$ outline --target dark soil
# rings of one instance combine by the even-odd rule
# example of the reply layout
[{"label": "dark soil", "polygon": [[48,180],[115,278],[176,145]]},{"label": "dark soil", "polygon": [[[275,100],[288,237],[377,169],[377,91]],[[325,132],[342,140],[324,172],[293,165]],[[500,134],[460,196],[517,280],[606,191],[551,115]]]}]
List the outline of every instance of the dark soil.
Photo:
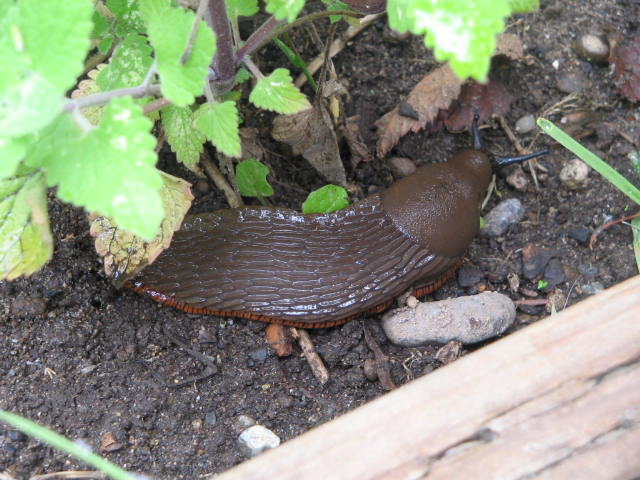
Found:
[{"label": "dark soil", "polygon": [[[116,290],[105,276],[94,250],[84,212],[61,203],[52,194],[49,204],[56,244],[54,257],[41,272],[28,279],[0,283],[0,371],[0,406],[47,426],[98,451],[111,433],[118,444],[105,457],[129,470],[165,479],[194,479],[229,468],[245,459],[236,442],[246,414],[275,432],[283,442],[385,393],[379,382],[366,380],[362,364],[373,355],[364,341],[363,325],[365,321],[391,360],[391,374],[399,386],[440,366],[434,355],[439,345],[403,349],[387,343],[375,315],[332,329],[311,331],[311,336],[331,375],[329,383],[320,387],[300,351],[280,360],[266,343],[261,323],[190,315],[157,304],[128,290]],[[481,284],[462,289],[454,278],[433,296],[439,298],[473,293],[483,288],[509,293],[516,300],[532,294],[544,299],[548,293],[537,290],[537,280],[523,277],[522,248],[530,244],[554,250],[565,278],[556,287],[573,305],[599,286],[608,287],[636,274],[629,226],[617,225],[602,233],[592,251],[581,236],[590,233],[608,219],[628,215],[629,200],[592,171],[588,188],[571,192],[559,182],[558,173],[570,154],[541,135],[535,148],[550,145],[553,153],[540,162],[549,172],[538,171],[540,190],[531,185],[522,193],[498,178],[498,189],[505,198],[518,197],[526,208],[526,218],[500,239],[477,239],[470,249],[465,265],[481,269]],[[571,46],[577,35],[602,30],[623,35],[638,31],[640,4],[631,0],[546,1],[539,12],[510,20],[508,31],[519,35],[527,51],[524,61],[499,64],[496,73],[516,99],[506,117],[509,126],[526,113],[538,114],[567,96],[558,87],[559,78],[573,72],[584,80],[578,102],[589,112],[588,122],[572,127],[587,147],[599,153],[627,177],[637,182],[626,156],[640,140],[637,106],[619,98],[609,67],[594,66],[578,59]],[[435,64],[418,39],[399,40],[390,34],[384,18],[357,37],[335,60],[339,75],[350,92],[349,114],[358,113],[367,126],[398,103]],[[14,431],[0,427],[0,469],[21,480],[36,474],[84,468],[72,459]],[[269,140],[266,118],[247,111],[246,122],[262,131],[276,192],[274,203],[297,207],[307,192],[323,184],[305,164]],[[405,136],[392,154],[407,157],[419,164],[445,159],[469,144],[469,135],[441,132]],[[389,185],[392,179],[381,159],[348,168],[349,179],[366,192]],[[213,360],[218,372],[207,379],[178,388],[169,388],[179,381],[199,373],[205,368],[171,341],[176,335]],[[482,132],[492,154],[506,155],[515,149],[497,125]],[[198,185],[194,212],[225,207],[221,196],[214,188]],[[542,306],[519,310],[514,330],[546,316]],[[192,180],[187,172],[174,165],[171,153],[165,150],[162,165]],[[507,280],[509,273],[520,277],[520,290],[511,293]],[[271,62],[280,62],[277,51],[267,48],[262,55]],[[566,109],[552,117],[556,122],[570,110]],[[531,133],[520,139],[526,145],[534,138]],[[495,194],[487,208],[499,202]]]}]

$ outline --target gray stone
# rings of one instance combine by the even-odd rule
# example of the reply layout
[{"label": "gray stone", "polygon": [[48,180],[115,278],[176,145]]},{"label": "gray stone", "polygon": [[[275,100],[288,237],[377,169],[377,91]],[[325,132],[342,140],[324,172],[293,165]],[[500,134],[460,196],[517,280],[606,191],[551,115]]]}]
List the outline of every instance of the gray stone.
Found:
[{"label": "gray stone", "polygon": [[388,161],[389,166],[395,178],[402,178],[407,176],[415,172],[417,167],[411,160],[403,157],[391,157]]},{"label": "gray stone", "polygon": [[503,201],[491,210],[484,218],[485,224],[480,233],[484,236],[491,237],[498,237],[505,233],[509,226],[518,222],[524,217],[525,210],[519,199],[512,198]]},{"label": "gray stone", "polygon": [[579,58],[581,59],[597,65],[606,65],[608,62],[610,47],[607,39],[603,36],[591,34],[586,34],[581,36],[575,41],[574,48]]},{"label": "gray stone", "polygon": [[257,455],[268,449],[274,448],[280,445],[280,438],[274,433],[262,425],[253,425],[245,430],[239,435],[238,440],[243,451],[247,456],[252,457]]},{"label": "gray stone", "polygon": [[405,307],[388,313],[383,317],[382,325],[386,335],[393,344],[404,346],[417,346],[428,342],[443,343],[456,340],[464,344],[473,344],[500,335],[512,324],[515,318],[515,306],[509,297],[495,292],[485,292],[476,295],[435,302],[420,303],[416,308]]},{"label": "gray stone", "polygon": [[535,129],[536,125],[535,118],[533,114],[528,114],[518,119],[515,125],[515,129],[518,133],[523,134],[529,133]]},{"label": "gray stone", "polygon": [[573,158],[566,163],[562,168],[559,175],[560,181],[568,188],[572,190],[582,189],[587,186],[589,179],[588,177],[590,169],[588,165],[578,158]]}]

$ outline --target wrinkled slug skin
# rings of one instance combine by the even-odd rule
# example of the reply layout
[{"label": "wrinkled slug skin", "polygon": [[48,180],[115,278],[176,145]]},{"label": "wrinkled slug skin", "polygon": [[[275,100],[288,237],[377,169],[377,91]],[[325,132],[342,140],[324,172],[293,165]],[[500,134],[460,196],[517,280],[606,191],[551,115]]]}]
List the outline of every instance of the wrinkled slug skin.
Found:
[{"label": "wrinkled slug skin", "polygon": [[444,163],[424,166],[380,194],[373,195],[342,210],[328,214],[301,214],[285,208],[252,207],[224,210],[187,217],[181,230],[176,233],[170,248],[128,285],[135,290],[147,293],[157,300],[190,311],[230,314],[264,320],[314,327],[333,325],[376,307],[411,289],[433,282],[456,266],[479,229],[479,204],[492,174],[489,159],[480,151],[468,150]]}]

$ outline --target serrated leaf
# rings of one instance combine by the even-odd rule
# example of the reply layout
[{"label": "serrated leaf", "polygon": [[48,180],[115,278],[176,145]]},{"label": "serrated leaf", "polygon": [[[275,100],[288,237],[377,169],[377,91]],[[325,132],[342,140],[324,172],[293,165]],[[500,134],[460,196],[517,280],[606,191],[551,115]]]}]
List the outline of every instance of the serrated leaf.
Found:
[{"label": "serrated leaf", "polygon": [[157,158],[154,148],[157,140],[149,133],[152,125],[150,120],[144,116],[141,108],[129,96],[112,100],[105,108],[99,125],[84,136],[73,132],[73,125],[67,115],[59,118],[61,125],[54,134],[50,134],[41,140],[40,149],[45,150],[48,142],[52,144],[51,152],[43,157],[41,162],[50,186],[58,185],[57,195],[63,200],[114,218],[118,225],[147,239],[155,235],[163,217],[163,212],[159,194],[162,179],[154,166]]},{"label": "serrated leaf", "polygon": [[110,61],[107,67],[101,71],[96,80],[101,91],[107,91],[127,87],[136,86],[142,83],[152,63],[152,50],[145,38],[139,35],[129,35],[119,44]]},{"label": "serrated leaf", "polygon": [[287,19],[289,23],[293,22],[296,18],[304,5],[304,0],[266,0],[266,11],[274,15],[277,20]]},{"label": "serrated leaf", "polygon": [[190,107],[178,107],[170,105],[161,110],[162,123],[167,136],[167,140],[171,147],[172,151],[176,153],[178,161],[184,164],[188,168],[192,170],[198,164],[206,137],[197,129],[193,126],[194,116]]},{"label": "serrated leaf", "polygon": [[28,142],[32,139],[30,136],[24,135],[26,136],[7,138],[0,137],[0,180],[10,176],[14,174],[20,162],[25,155],[26,154]]},{"label": "serrated leaf", "polygon": [[[100,92],[101,90],[96,80],[102,70],[108,66],[104,63],[96,66],[96,68],[88,72],[87,77],[89,78],[80,81],[76,89],[71,94],[72,99],[80,98],[92,94]],[[82,109],[81,112],[93,126],[98,124],[102,115],[103,107],[99,106],[93,106]]]},{"label": "serrated leaf", "polygon": [[302,203],[302,213],[328,213],[345,208],[349,204],[347,191],[342,187],[330,184],[320,188],[310,193],[306,200]]},{"label": "serrated leaf", "polygon": [[239,118],[235,101],[227,101],[225,102],[216,104],[212,107],[209,103],[203,104],[200,108],[196,116],[195,125],[211,142],[219,151],[231,157],[240,157],[241,153],[241,147],[239,133]]},{"label": "serrated leaf", "polygon": [[23,275],[29,275],[40,269],[44,263],[50,259],[53,251],[51,233],[49,228],[46,204],[46,186],[41,172],[24,172],[20,175],[0,181],[0,279],[11,280]]},{"label": "serrated leaf", "polygon": [[258,107],[284,114],[293,114],[312,107],[306,97],[294,86],[288,70],[283,68],[278,68],[267,77],[259,79],[251,93],[249,98],[252,103]]},{"label": "serrated leaf", "polygon": [[117,36],[122,38],[134,33],[145,33],[145,27],[143,18],[140,10],[141,6],[139,0],[107,0],[106,4],[109,9],[118,19],[116,32]]},{"label": "serrated leaf", "polygon": [[236,85],[240,84],[249,79],[253,76],[251,74],[246,68],[242,67],[236,72],[236,76],[234,85]]},{"label": "serrated leaf", "polygon": [[257,0],[225,0],[228,15],[231,20],[240,16],[251,16],[255,14],[259,11],[258,4]]},{"label": "serrated leaf", "polygon": [[18,136],[38,130],[53,120],[61,108],[63,94],[73,84],[83,68],[83,62],[89,47],[89,35],[92,28],[91,20],[92,11],[91,4],[85,0],[71,0],[67,2],[44,2],[37,0],[23,0],[6,9],[0,21],[0,104],[0,131],[5,136]]},{"label": "serrated leaf", "polygon": [[495,47],[495,36],[503,30],[505,17],[510,13],[509,0],[442,0],[435,2],[428,0],[388,0],[387,7],[390,27],[400,32],[409,32],[425,35],[425,44],[433,49],[435,58],[440,62],[449,61],[452,70],[462,78],[471,77],[481,82],[485,82],[490,64],[491,55]]},{"label": "serrated leaf", "polygon": [[269,172],[268,167],[253,159],[247,159],[239,163],[236,167],[236,176],[240,195],[250,197],[259,197],[270,196],[273,194],[273,190],[266,178]]},{"label": "serrated leaf", "polygon": [[90,234],[96,238],[95,243],[96,250],[103,259],[106,274],[121,283],[155,260],[159,254],[169,246],[174,232],[180,228],[182,221],[194,198],[190,190],[190,183],[161,171],[161,177],[163,182],[160,194],[165,213],[165,217],[156,236],[148,242],[128,231],[119,228],[111,218],[103,216],[95,217],[91,222]]},{"label": "serrated leaf", "polygon": [[189,57],[185,63],[181,62],[195,16],[194,12],[175,8],[161,8],[164,0],[146,0],[141,2],[147,23],[149,37],[156,54],[157,68],[161,81],[161,87],[163,95],[177,106],[186,106],[192,104],[196,96],[202,93],[205,79],[208,73],[208,67],[215,52],[215,35],[204,22],[200,22]]}]

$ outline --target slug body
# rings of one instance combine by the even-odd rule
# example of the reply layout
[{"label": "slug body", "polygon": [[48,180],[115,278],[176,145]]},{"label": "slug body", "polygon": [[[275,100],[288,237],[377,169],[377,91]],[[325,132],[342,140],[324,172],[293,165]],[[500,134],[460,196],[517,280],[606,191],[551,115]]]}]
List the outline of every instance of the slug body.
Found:
[{"label": "slug body", "polygon": [[338,325],[367,311],[379,311],[389,305],[395,297],[413,288],[423,294],[439,286],[458,265],[479,229],[479,206],[491,176],[490,158],[478,150],[466,150],[445,163],[424,166],[381,193],[373,195],[344,209],[328,214],[302,214],[288,209],[260,207],[229,209],[187,217],[181,230],[176,233],[170,248],[127,286],[150,296],[155,300],[190,312],[234,316],[309,328]]}]

